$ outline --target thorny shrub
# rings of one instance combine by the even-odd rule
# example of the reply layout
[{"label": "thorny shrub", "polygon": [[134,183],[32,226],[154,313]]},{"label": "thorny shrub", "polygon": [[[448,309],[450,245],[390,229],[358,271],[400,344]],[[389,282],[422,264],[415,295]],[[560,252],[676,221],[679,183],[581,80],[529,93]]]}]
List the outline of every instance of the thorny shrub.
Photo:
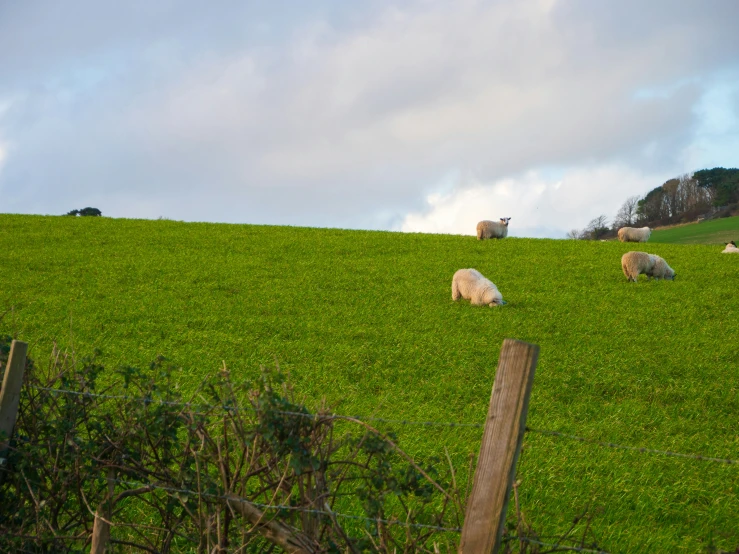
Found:
[{"label": "thorny shrub", "polygon": [[[27,365],[16,427],[0,473],[0,551],[71,552],[88,551],[95,526],[109,527],[110,542],[116,549],[156,552],[253,552],[297,547],[306,552],[427,552],[455,550],[458,533],[441,530],[461,526],[463,503],[453,483],[453,468],[434,459],[420,465],[397,447],[397,439],[353,418],[339,418],[322,409],[312,413],[296,401],[279,368],[264,370],[254,382],[237,382],[225,368],[203,384],[188,400],[178,391],[171,368],[162,357],[145,370],[127,366],[110,373],[92,357],[74,362],[71,357],[56,350],[44,368]],[[10,338],[0,339],[0,365],[4,368]]]}]

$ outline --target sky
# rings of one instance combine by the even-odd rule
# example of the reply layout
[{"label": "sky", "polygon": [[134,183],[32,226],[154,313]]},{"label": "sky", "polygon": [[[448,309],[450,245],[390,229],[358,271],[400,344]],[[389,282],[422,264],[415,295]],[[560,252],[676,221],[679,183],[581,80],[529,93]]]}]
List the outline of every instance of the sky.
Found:
[{"label": "sky", "polygon": [[611,219],[628,196],[642,195],[671,178],[703,168],[739,166],[739,3],[734,0],[609,0],[393,1],[377,0],[248,1],[130,0],[121,3],[90,0],[16,2],[0,0],[0,213],[60,214],[92,205],[111,217],[311,226],[474,235],[477,221],[511,216],[510,236],[561,238],[603,213]]}]

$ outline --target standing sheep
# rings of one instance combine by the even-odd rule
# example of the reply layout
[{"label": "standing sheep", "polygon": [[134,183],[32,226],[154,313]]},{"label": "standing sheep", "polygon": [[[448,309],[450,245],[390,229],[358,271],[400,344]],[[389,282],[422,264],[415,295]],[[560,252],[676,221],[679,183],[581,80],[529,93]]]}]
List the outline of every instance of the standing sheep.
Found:
[{"label": "standing sheep", "polygon": [[485,305],[492,307],[506,304],[496,286],[490,280],[486,278],[477,270],[470,268],[468,269],[461,269],[454,273],[452,284],[452,300],[457,301],[462,298],[470,300],[471,304],[480,306]]},{"label": "standing sheep", "polygon": [[646,242],[649,240],[651,233],[651,229],[648,227],[639,228],[623,227],[618,230],[618,237],[621,242]]},{"label": "standing sheep", "polygon": [[674,280],[676,275],[673,269],[669,267],[665,260],[659,256],[643,252],[631,251],[622,256],[621,263],[624,274],[629,281],[637,282],[638,274],[645,274],[649,279],[653,278],[658,279]]},{"label": "standing sheep", "polygon": [[721,252],[723,253],[739,253],[739,248],[737,248],[735,241],[732,241],[726,244],[726,248]]},{"label": "standing sheep", "polygon": [[501,239],[507,237],[509,220],[512,219],[509,217],[507,218],[500,218],[499,222],[487,220],[480,221],[477,225],[476,229],[477,233],[477,239],[480,240],[484,239],[497,238]]}]

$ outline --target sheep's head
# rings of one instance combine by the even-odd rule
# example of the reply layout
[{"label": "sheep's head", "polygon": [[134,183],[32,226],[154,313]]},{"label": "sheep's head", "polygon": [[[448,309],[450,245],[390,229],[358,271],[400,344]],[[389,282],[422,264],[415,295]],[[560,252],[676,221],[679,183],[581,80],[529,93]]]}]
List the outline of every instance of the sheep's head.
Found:
[{"label": "sheep's head", "polygon": [[497,289],[491,288],[486,291],[485,296],[485,303],[490,307],[505,305],[506,303],[503,299],[501,293]]},{"label": "sheep's head", "polygon": [[508,226],[509,221],[511,218],[509,217],[507,218],[500,218],[501,225]]}]

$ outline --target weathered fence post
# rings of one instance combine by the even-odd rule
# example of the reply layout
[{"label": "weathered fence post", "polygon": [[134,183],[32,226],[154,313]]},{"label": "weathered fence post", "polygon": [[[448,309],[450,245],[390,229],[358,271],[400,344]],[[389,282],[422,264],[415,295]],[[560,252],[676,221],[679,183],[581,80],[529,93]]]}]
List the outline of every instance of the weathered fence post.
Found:
[{"label": "weathered fence post", "polygon": [[13,340],[12,343],[0,393],[0,432],[6,436],[7,440],[0,440],[0,454],[6,450],[16,422],[20,392],[22,386],[28,345],[24,342]]},{"label": "weathered fence post", "polygon": [[20,391],[22,386],[28,345],[24,342],[12,340],[11,347],[0,392],[0,437],[5,435],[6,439],[0,439],[0,484],[4,482],[5,474],[6,452],[8,448],[16,420],[19,403]]},{"label": "weathered fence post", "polygon": [[497,553],[501,545],[506,515],[506,510],[515,474],[515,469],[524,433],[529,398],[539,351],[539,346],[505,338],[500,355],[471,493],[467,506],[459,549],[460,554],[482,554]]},{"label": "weathered fence post", "polygon": [[112,518],[113,506],[113,498],[115,490],[115,469],[109,468],[107,477],[108,483],[108,493],[96,510],[95,515],[91,540],[91,547],[90,554],[102,554],[106,551],[110,538],[110,523]]}]

